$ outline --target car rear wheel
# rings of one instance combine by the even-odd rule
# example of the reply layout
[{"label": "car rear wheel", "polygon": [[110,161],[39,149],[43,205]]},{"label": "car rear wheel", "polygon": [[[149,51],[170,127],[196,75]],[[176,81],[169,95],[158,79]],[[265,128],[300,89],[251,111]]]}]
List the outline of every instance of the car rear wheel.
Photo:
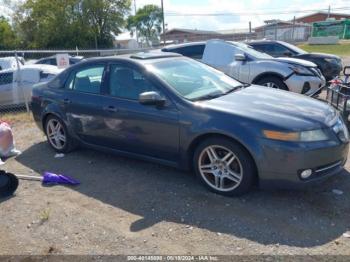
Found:
[{"label": "car rear wheel", "polygon": [[256,83],[259,85],[266,86],[272,88],[284,90],[288,91],[288,87],[285,84],[280,78],[272,76],[268,77],[265,77],[261,79]]},{"label": "car rear wheel", "polygon": [[212,138],[206,140],[197,147],[194,156],[193,163],[196,174],[203,184],[210,190],[216,193],[227,195],[241,195],[249,191],[253,184],[256,177],[255,166],[253,161],[250,156],[242,146],[228,139],[222,138]]},{"label": "car rear wheel", "polygon": [[66,153],[71,151],[75,148],[75,144],[73,140],[69,135],[66,127],[62,120],[55,116],[49,116],[45,124],[45,131],[47,138],[48,141],[51,147],[56,151],[60,153]]}]

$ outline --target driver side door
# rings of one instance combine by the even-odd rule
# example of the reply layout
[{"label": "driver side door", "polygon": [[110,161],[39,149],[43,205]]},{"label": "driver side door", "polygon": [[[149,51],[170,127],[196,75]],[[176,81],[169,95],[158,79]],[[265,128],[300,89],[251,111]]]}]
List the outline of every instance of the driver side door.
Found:
[{"label": "driver side door", "polygon": [[[142,72],[130,65],[122,63],[109,65],[108,88],[107,93],[102,97],[101,102],[104,109],[105,140],[108,146],[120,151],[149,156],[150,157],[175,162],[178,156],[179,144],[179,116],[178,111],[175,105],[164,93],[161,86],[149,80],[146,73]],[[144,92],[155,91],[167,100],[164,106],[159,107],[154,105],[144,105],[139,102],[139,95]]]},{"label": "driver side door", "polygon": [[[241,50],[237,48],[234,49],[234,54],[233,58],[234,60],[230,65],[230,69],[229,75],[238,80],[245,83],[249,83],[250,75],[250,63],[251,61],[249,57]],[[244,61],[238,61],[235,59],[235,55],[238,54],[244,54],[246,58]]]}]

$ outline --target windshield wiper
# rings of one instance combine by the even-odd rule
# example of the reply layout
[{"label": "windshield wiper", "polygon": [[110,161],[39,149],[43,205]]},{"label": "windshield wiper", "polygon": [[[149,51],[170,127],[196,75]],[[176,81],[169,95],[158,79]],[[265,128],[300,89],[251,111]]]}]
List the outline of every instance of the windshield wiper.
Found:
[{"label": "windshield wiper", "polygon": [[244,87],[248,87],[252,84],[248,84],[244,83],[244,84],[236,86],[229,90],[224,93],[225,95],[233,92],[239,89],[246,88]]},{"label": "windshield wiper", "polygon": [[209,100],[223,96],[233,92],[239,89],[247,87],[251,85],[252,84],[244,84],[236,86],[229,90],[223,93],[214,93],[199,97],[192,100],[193,101],[198,101]]},{"label": "windshield wiper", "polygon": [[214,94],[210,94],[199,97],[196,98],[191,101],[197,101],[208,100],[212,99],[225,95],[225,93],[216,93]]}]

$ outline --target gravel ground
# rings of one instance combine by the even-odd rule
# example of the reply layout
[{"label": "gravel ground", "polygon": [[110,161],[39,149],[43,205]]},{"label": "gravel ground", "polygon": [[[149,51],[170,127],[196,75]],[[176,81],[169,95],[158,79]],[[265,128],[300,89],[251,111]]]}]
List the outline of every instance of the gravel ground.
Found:
[{"label": "gravel ground", "polygon": [[[48,146],[43,135],[26,116],[21,119],[11,119],[18,148],[24,153],[16,158],[8,160],[2,168],[18,174],[40,175],[45,171],[66,174],[78,179],[82,184],[77,187],[66,187],[62,186],[44,187],[38,182],[22,181],[15,195],[11,198],[0,201],[0,255],[39,255],[54,254],[105,255],[122,254],[127,255],[142,254],[243,255],[296,255],[315,254],[350,255],[350,162],[346,166],[346,170],[323,185],[306,191],[261,191],[257,189],[241,198],[229,198],[210,193],[197,182],[193,175],[170,168],[135,160],[123,158],[99,152],[82,149],[67,155],[63,158],[54,158],[55,153]],[[350,65],[350,58],[344,58],[344,64]],[[331,192],[337,188],[342,194]]]},{"label": "gravel ground", "polygon": [[[256,191],[239,198],[229,198],[210,193],[198,183],[194,176],[174,169],[136,160],[128,159],[90,150],[79,150],[58,159],[54,158],[55,153],[48,146],[43,135],[31,121],[23,120],[12,122],[18,148],[23,151],[22,155],[6,162],[5,169],[20,174],[40,175],[44,170],[69,175],[81,181],[81,185],[77,187],[66,187],[62,186],[44,187],[38,182],[22,181],[16,193],[12,198],[0,201],[0,255],[86,254],[198,254],[226,255],[235,254],[241,255],[260,254],[350,254],[350,240],[346,233],[350,233],[350,176],[347,170],[324,185],[307,191]],[[341,190],[343,194],[332,193],[333,189]],[[349,164],[345,167],[350,170]]]}]

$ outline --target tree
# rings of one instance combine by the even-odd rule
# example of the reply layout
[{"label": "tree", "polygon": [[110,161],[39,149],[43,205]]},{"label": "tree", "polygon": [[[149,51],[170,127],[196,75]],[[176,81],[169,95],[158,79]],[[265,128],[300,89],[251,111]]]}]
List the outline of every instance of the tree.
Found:
[{"label": "tree", "polygon": [[26,0],[18,9],[15,16],[15,24],[21,38],[27,47],[32,48],[75,48],[77,45],[79,48],[110,47],[113,45],[113,34],[118,34],[126,23],[124,18],[128,13],[131,5],[130,0]]},{"label": "tree", "polygon": [[82,2],[83,20],[91,27],[95,40],[95,45],[101,47],[108,47],[113,45],[113,40],[114,38],[112,34],[117,35],[122,32],[122,28],[125,24],[124,18],[129,12],[131,3],[130,0],[118,0],[120,1],[112,0],[86,0]]},{"label": "tree", "polygon": [[163,19],[162,14],[162,9],[155,5],[145,5],[144,7],[138,10],[134,16],[129,16],[127,23],[127,27],[133,34],[136,30],[139,37],[145,42],[149,44],[151,42],[159,42],[159,36],[161,31],[162,19]]},{"label": "tree", "polygon": [[17,40],[16,35],[13,29],[7,19],[6,19],[2,16],[0,16],[0,50],[9,49],[13,49],[15,48],[17,44]]}]

